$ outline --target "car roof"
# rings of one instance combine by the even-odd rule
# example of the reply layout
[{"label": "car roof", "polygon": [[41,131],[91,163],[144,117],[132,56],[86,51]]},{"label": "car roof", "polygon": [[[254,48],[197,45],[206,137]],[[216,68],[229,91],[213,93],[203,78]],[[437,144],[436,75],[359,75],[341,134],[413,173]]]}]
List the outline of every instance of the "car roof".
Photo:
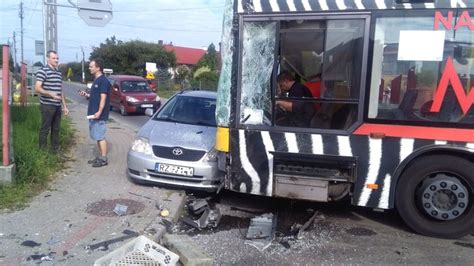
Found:
[{"label": "car roof", "polygon": [[179,92],[178,95],[183,95],[193,97],[198,97],[205,98],[216,99],[217,97],[217,92],[215,91],[197,90],[186,90]]},{"label": "car roof", "polygon": [[121,81],[126,80],[133,80],[146,81],[146,79],[142,77],[133,75],[111,75],[107,78]]}]

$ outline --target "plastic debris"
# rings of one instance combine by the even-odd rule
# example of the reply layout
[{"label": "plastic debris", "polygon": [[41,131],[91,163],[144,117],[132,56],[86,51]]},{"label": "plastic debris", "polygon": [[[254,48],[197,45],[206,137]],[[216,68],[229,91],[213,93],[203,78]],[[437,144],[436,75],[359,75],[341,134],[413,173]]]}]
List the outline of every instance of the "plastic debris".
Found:
[{"label": "plastic debris", "polygon": [[195,220],[192,219],[188,217],[183,217],[183,222],[195,228],[200,230],[209,227],[217,227],[220,221],[221,217],[221,213],[219,209],[217,208],[212,209],[208,207],[207,207],[199,219]]},{"label": "plastic debris", "polygon": [[117,203],[113,211],[115,213],[119,216],[121,216],[126,215],[128,207],[129,206],[118,204]]},{"label": "plastic debris", "polygon": [[253,246],[262,251],[269,247],[273,240],[276,228],[276,216],[271,213],[267,213],[260,216],[254,217],[250,222],[249,228],[247,232],[245,243],[246,244]]},{"label": "plastic debris", "polygon": [[20,244],[23,246],[32,247],[32,248],[34,247],[41,246],[41,244],[31,240],[28,240],[24,241]]},{"label": "plastic debris", "polygon": [[202,214],[205,210],[205,208],[209,206],[208,201],[205,199],[198,199],[193,201],[188,204],[188,208],[193,214],[197,215]]},{"label": "plastic debris", "polygon": [[108,246],[111,244],[119,242],[135,237],[139,236],[139,234],[133,231],[129,230],[124,230],[123,233],[126,236],[123,236],[104,241],[94,244],[85,246],[85,249],[88,250],[97,250],[95,249],[101,250],[103,251],[108,250]]},{"label": "plastic debris", "polygon": [[163,217],[168,217],[170,214],[169,210],[165,208],[166,209],[161,210],[160,215]]}]

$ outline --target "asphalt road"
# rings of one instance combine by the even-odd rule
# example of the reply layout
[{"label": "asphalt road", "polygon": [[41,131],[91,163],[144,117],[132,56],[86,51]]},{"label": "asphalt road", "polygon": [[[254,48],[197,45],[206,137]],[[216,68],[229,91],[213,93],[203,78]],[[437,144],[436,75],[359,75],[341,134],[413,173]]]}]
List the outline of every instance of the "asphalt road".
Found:
[{"label": "asphalt road", "polygon": [[[149,117],[143,114],[130,114],[126,116],[122,116],[118,110],[114,108],[114,110],[110,112],[110,119],[114,120],[121,124],[127,125],[136,130],[138,130],[142,125],[148,121]],[[78,83],[70,82],[63,82],[63,88],[65,92],[66,97],[72,99],[81,105],[86,106],[88,105],[88,100],[84,97],[80,96],[76,90],[82,89],[80,90],[85,90],[86,86],[82,84]]]}]

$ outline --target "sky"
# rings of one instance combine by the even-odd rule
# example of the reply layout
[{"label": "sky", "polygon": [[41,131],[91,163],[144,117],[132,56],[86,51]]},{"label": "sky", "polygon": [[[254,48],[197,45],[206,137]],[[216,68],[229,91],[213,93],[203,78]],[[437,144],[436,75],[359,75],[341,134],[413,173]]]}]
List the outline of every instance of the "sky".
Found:
[{"label": "sky", "polygon": [[[77,8],[58,7],[58,52],[60,63],[64,63],[82,60],[81,46],[84,49],[86,61],[93,47],[97,47],[107,39],[113,36],[122,41],[139,40],[156,43],[161,40],[166,44],[172,43],[172,45],[196,48],[207,48],[212,42],[217,48],[221,38],[223,13],[226,0],[109,0],[112,4],[113,18],[105,27],[98,27],[88,26],[78,15]],[[35,56],[34,40],[43,40],[42,0],[23,0],[24,16],[23,22],[24,34],[23,40],[24,61],[28,64],[43,60],[42,56]],[[19,8],[21,0],[0,0],[0,44],[10,44],[13,52],[13,32],[15,32],[17,47],[16,58],[19,63],[21,59],[21,21],[19,17]],[[70,6],[69,0],[57,0],[57,4]],[[72,3],[77,3],[77,0],[71,0]]]}]

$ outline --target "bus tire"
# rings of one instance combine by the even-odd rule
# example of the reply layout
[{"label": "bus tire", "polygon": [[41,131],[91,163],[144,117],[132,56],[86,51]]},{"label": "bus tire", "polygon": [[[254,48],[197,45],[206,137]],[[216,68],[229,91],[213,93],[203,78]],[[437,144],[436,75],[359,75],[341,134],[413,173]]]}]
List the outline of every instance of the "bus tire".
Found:
[{"label": "bus tire", "polygon": [[396,191],[396,206],[400,215],[405,222],[411,229],[420,234],[433,237],[448,238],[459,238],[472,232],[474,227],[474,163],[463,158],[450,155],[431,155],[415,160],[403,173],[398,183]]}]

